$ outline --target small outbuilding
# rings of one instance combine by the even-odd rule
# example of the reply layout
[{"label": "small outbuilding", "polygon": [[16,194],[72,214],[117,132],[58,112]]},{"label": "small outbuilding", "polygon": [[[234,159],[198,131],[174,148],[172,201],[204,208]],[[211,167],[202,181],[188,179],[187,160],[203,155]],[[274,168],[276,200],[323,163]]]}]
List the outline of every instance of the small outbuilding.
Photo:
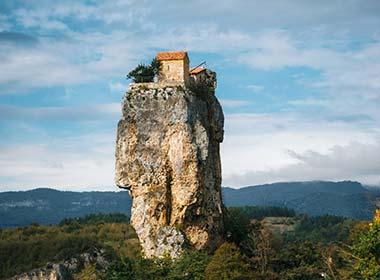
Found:
[{"label": "small outbuilding", "polygon": [[197,81],[203,78],[206,73],[206,68],[202,67],[196,67],[192,69],[189,72],[191,79],[192,77],[194,81]]},{"label": "small outbuilding", "polygon": [[159,62],[160,62],[161,66],[159,73],[158,82],[172,82],[187,83],[189,78],[189,60],[187,52],[181,51],[176,51],[174,52],[159,52],[156,57]]}]

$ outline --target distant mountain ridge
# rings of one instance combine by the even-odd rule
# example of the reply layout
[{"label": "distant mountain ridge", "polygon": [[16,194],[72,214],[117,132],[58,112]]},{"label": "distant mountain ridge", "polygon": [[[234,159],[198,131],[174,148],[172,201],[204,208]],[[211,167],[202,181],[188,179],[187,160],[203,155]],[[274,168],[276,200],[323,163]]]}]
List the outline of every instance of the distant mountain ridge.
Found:
[{"label": "distant mountain ridge", "polygon": [[[371,219],[376,205],[380,206],[380,192],[365,188],[360,183],[348,181],[336,182],[314,181],[316,182],[287,182],[245,187],[239,189],[223,188],[224,203],[228,206],[242,206],[246,205],[267,206],[280,206],[294,209],[299,213],[305,213],[313,216],[326,214],[344,216],[356,219]],[[93,213],[110,213],[117,212],[130,214],[131,202],[128,192],[124,191],[116,192],[80,192],[60,191],[52,189],[42,188],[28,191],[8,192],[0,192],[0,227],[15,227],[27,225],[33,222],[44,224],[55,224],[65,218],[82,216]]]},{"label": "distant mountain ridge", "polygon": [[245,187],[238,189],[224,188],[224,201],[226,205],[241,206],[247,205],[268,206],[279,206],[293,209],[299,213],[305,213],[312,216],[317,216],[326,214],[349,217],[355,219],[371,219],[377,203],[379,207],[380,197],[379,192],[365,188],[361,183],[349,181],[336,182],[314,181],[308,182],[287,182]]},{"label": "distant mountain ridge", "polygon": [[115,212],[126,213],[130,213],[131,201],[127,191],[115,192],[81,192],[61,191],[45,188],[41,188],[28,191],[24,191],[6,192],[0,193],[0,227],[8,227],[23,226],[35,222],[42,224],[55,224],[65,218],[75,217],[79,217],[94,213],[111,213]]}]

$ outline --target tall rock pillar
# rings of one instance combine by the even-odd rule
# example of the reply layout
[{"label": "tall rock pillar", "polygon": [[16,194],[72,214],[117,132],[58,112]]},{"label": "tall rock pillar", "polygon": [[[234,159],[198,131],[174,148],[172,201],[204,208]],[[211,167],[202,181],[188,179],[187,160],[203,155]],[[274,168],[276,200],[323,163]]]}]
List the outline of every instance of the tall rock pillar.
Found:
[{"label": "tall rock pillar", "polygon": [[122,110],[122,117],[118,125],[116,147],[116,185],[129,190],[132,198],[132,207],[131,224],[135,229],[146,257],[158,257],[168,254],[173,258],[178,257],[185,245],[196,249],[214,250],[223,240],[223,221],[221,189],[221,165],[219,147],[223,139],[224,116],[220,105],[214,94],[214,86],[201,87],[194,85],[186,87],[182,84],[160,83],[143,83],[141,84],[131,84],[123,99]]}]

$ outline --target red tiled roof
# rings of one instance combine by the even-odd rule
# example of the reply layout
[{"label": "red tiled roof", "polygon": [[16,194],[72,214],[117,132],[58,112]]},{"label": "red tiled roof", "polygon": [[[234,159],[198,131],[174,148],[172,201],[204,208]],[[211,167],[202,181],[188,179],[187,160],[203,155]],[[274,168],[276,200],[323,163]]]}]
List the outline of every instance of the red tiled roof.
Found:
[{"label": "red tiled roof", "polygon": [[187,52],[181,51],[176,51],[174,52],[161,52],[157,53],[157,57],[156,55],[157,60],[161,61],[164,60],[182,60],[186,58],[187,56]]},{"label": "red tiled roof", "polygon": [[195,75],[200,73],[204,71],[205,70],[207,69],[202,67],[201,67],[197,67],[191,70],[190,71],[190,75]]}]

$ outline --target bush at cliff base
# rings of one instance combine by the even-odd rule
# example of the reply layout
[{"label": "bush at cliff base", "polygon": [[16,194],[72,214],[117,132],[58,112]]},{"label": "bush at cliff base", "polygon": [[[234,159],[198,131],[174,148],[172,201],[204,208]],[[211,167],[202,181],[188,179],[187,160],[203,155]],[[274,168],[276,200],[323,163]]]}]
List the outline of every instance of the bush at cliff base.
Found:
[{"label": "bush at cliff base", "polygon": [[248,263],[245,257],[241,254],[239,249],[236,245],[229,243],[224,243],[217,249],[215,253],[210,262],[206,268],[205,273],[205,280],[238,280],[252,279]]},{"label": "bush at cliff base", "polygon": [[172,264],[172,268],[169,274],[168,279],[173,280],[194,280],[192,279],[200,280],[204,279],[205,270],[207,265],[209,261],[209,257],[206,253],[202,252],[194,251],[186,251],[181,258]]}]

